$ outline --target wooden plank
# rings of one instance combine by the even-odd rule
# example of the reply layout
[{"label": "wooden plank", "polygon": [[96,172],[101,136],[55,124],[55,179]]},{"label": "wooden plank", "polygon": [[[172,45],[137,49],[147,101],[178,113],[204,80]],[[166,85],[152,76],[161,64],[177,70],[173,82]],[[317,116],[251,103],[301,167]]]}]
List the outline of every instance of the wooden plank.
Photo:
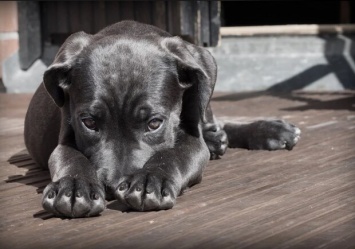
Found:
[{"label": "wooden plank", "polygon": [[179,35],[184,39],[192,43],[196,44],[195,35],[196,37],[195,28],[196,30],[197,13],[198,9],[197,8],[197,3],[192,1],[192,2],[188,1],[184,1],[180,3],[180,15],[175,18],[179,18],[180,26]]},{"label": "wooden plank", "polygon": [[201,32],[200,45],[206,47],[210,46],[210,2],[205,1],[201,1],[200,4],[201,21],[200,22],[201,28]]},{"label": "wooden plank", "polygon": [[49,24],[48,19],[49,21],[48,10],[48,4],[47,6],[46,2],[40,2],[40,9],[41,25],[42,25],[41,29],[42,41],[45,43],[49,43],[50,41],[49,30],[48,26]]},{"label": "wooden plank", "polygon": [[[69,28],[69,15],[68,4],[65,2],[61,1],[57,2],[57,3],[56,9],[57,13],[56,17],[57,17],[56,23],[57,21],[58,25],[57,23],[57,30],[54,32],[58,33],[61,33],[66,34],[70,33]],[[53,19],[52,21],[54,21]]]},{"label": "wooden plank", "polygon": [[153,13],[152,2],[150,1],[137,1],[135,2],[134,3],[134,12],[135,20],[139,22],[150,24],[154,23],[153,22],[153,18],[152,13]]},{"label": "wooden plank", "polygon": [[80,9],[79,2],[75,1],[71,2],[67,2],[69,11],[69,15],[70,33],[74,33],[80,31],[82,31],[81,23],[80,18],[81,20],[81,14]]},{"label": "wooden plank", "polygon": [[93,6],[93,2],[89,1],[82,1],[84,2],[79,2],[80,18],[80,27],[84,32],[89,33],[93,33],[94,31],[94,24],[93,13],[94,11]]},{"label": "wooden plank", "polygon": [[167,1],[167,10],[168,28],[168,32],[172,34],[173,35],[181,35],[181,5],[185,4],[187,2],[183,1],[179,2],[180,1]]},{"label": "wooden plank", "polygon": [[107,1],[106,3],[105,1],[106,11],[106,25],[110,25],[119,21],[120,19],[120,9],[119,2],[115,1]]},{"label": "wooden plank", "polygon": [[70,13],[68,7],[68,2],[48,2],[44,4],[48,7],[48,13],[41,12],[48,16],[42,21],[44,27],[48,25],[46,35],[49,35],[50,39],[49,39],[51,44],[60,45],[64,42],[67,37],[71,34],[70,29],[70,25],[69,21]]},{"label": "wooden plank", "polygon": [[106,21],[106,13],[105,15],[106,9],[106,3],[103,1],[96,1],[98,2],[93,2],[93,6],[94,12],[93,10],[94,17],[93,15],[94,21],[94,28],[93,32],[96,33],[107,26]]},{"label": "wooden plank", "polygon": [[201,1],[195,1],[197,2],[192,2],[193,5],[195,10],[194,21],[194,44],[199,45],[203,44],[201,42],[202,27],[201,22],[201,9],[200,5],[202,4]]},{"label": "wooden plank", "polygon": [[134,20],[134,2],[132,1],[122,1],[119,6],[120,10],[120,14],[121,20]]},{"label": "wooden plank", "polygon": [[154,1],[153,4],[152,11],[153,21],[153,25],[154,25],[164,30],[167,30],[167,28],[166,3],[165,1]]},{"label": "wooden plank", "polygon": [[[23,167],[33,164],[24,150],[22,125],[27,106],[31,96],[0,94],[0,174],[3,180],[0,184],[0,221],[0,240],[3,248],[41,248],[49,245],[53,248],[75,248],[79,247],[92,248],[167,248],[315,248],[352,248],[355,244],[355,198],[353,194],[355,186],[355,158],[354,154],[355,136],[354,91],[324,93],[296,92],[291,94],[249,93],[216,93],[211,103],[217,116],[234,120],[243,120],[254,117],[285,117],[300,127],[302,131],[300,143],[291,151],[262,151],[228,150],[221,160],[211,161],[205,171],[203,181],[179,197],[174,208],[168,211],[152,212],[120,212],[117,203],[111,202],[101,216],[87,219],[64,219],[56,218],[41,209],[41,195],[37,194],[36,189],[42,190],[48,182],[49,173],[39,169],[27,170]],[[6,131],[12,122],[16,128],[11,133]]]},{"label": "wooden plank", "polygon": [[218,1],[211,1],[210,3],[209,1],[210,15],[210,46],[217,46],[219,42],[220,38],[220,28],[221,24],[220,15],[220,7],[221,3]]}]

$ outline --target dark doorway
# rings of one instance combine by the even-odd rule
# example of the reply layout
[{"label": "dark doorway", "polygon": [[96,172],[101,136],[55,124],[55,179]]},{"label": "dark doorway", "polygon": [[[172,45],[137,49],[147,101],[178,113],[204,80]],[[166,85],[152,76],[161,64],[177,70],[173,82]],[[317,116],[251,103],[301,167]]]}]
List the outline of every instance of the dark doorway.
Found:
[{"label": "dark doorway", "polygon": [[271,25],[298,24],[338,24],[343,22],[342,14],[345,12],[349,12],[350,17],[348,18],[353,24],[355,21],[355,3],[351,1],[330,1],[267,1],[263,2],[259,1],[221,1],[222,15],[222,26],[248,26]]}]

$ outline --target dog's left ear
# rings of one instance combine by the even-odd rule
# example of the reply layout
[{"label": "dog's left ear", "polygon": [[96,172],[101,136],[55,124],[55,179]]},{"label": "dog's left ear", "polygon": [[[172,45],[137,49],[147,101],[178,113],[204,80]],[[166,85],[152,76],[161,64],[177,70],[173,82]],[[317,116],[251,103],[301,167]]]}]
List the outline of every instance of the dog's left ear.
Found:
[{"label": "dog's left ear", "polygon": [[162,40],[162,47],[172,56],[176,59],[179,81],[180,85],[185,88],[191,87],[194,91],[193,95],[197,100],[202,121],[206,123],[206,110],[213,92],[214,86],[216,81],[217,67],[213,56],[204,48],[196,46],[184,41],[178,37],[169,37]]}]

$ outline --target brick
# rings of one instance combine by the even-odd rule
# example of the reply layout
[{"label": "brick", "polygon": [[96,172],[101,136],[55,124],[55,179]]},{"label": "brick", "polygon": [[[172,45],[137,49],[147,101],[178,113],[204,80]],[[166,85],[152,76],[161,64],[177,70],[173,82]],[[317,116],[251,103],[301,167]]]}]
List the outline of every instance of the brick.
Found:
[{"label": "brick", "polygon": [[18,30],[17,11],[17,2],[15,1],[7,1],[3,2],[0,2],[0,32],[15,32]]}]

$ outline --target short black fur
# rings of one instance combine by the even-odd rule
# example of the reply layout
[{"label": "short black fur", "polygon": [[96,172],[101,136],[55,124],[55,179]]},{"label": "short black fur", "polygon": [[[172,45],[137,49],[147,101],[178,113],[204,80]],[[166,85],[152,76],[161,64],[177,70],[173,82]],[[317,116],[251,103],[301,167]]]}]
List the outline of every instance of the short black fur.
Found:
[{"label": "short black fur", "polygon": [[[116,199],[128,208],[141,211],[168,209],[173,207],[177,197],[184,189],[201,181],[203,170],[210,159],[218,158],[224,154],[228,146],[250,149],[292,149],[299,139],[300,129],[283,121],[274,120],[253,122],[246,124],[224,124],[216,120],[209,105],[216,80],[217,68],[215,61],[207,50],[184,41],[178,37],[174,37],[156,27],[131,21],[123,21],[107,27],[95,35],[91,35],[81,32],[71,35],[61,47],[53,63],[44,74],[44,80],[34,95],[27,113],[25,123],[25,142],[29,152],[37,163],[50,171],[52,182],[44,189],[42,205],[46,210],[58,216],[73,217],[83,217],[99,215],[105,208],[105,199]],[[149,129],[148,124],[154,119],[154,129]]]}]

